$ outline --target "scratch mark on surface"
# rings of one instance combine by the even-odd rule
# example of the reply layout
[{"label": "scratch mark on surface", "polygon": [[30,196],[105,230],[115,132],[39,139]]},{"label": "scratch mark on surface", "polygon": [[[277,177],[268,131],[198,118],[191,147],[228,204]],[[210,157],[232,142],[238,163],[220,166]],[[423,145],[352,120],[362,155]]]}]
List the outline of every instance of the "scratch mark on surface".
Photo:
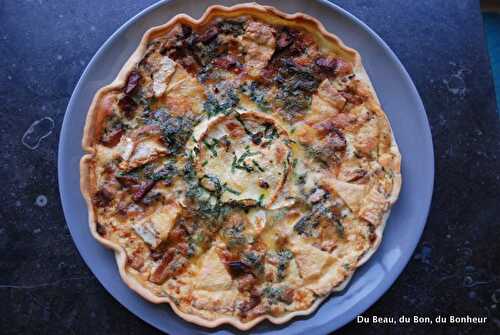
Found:
[{"label": "scratch mark on surface", "polygon": [[9,289],[34,289],[53,286],[57,285],[64,282],[71,281],[80,281],[89,280],[93,278],[88,276],[87,276],[85,277],[77,277],[67,278],[59,280],[52,282],[48,282],[36,284],[26,284],[22,285],[10,284],[0,284],[0,289],[4,288]]},{"label": "scratch mark on surface", "polygon": [[50,117],[45,117],[39,120],[34,121],[24,134],[21,141],[24,146],[31,150],[36,150],[39,146],[42,140],[51,135],[52,131],[54,127],[54,120]]},{"label": "scratch mark on surface", "polygon": [[464,76],[465,75],[471,72],[467,69],[458,69],[455,73],[451,74],[451,75],[448,79],[444,79],[442,80],[444,84],[450,93],[457,96],[462,97],[466,96],[467,89]]},{"label": "scratch mark on surface", "polygon": [[466,276],[464,279],[463,286],[467,288],[470,288],[475,287],[481,285],[485,285],[491,283],[491,281],[474,281],[471,276]]}]

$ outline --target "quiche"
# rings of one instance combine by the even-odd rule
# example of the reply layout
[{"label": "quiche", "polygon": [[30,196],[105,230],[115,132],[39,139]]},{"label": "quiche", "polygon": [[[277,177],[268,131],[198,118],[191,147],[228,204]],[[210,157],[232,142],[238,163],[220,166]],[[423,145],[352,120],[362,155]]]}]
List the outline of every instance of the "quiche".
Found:
[{"label": "quiche", "polygon": [[373,253],[379,244],[390,209],[397,199],[401,187],[400,154],[389,124],[357,52],[347,47],[313,18],[303,14],[285,14],[273,8],[254,4],[242,4],[231,7],[211,6],[198,21],[181,13],[166,24],[147,30],[140,44],[114,81],[97,92],[88,113],[83,140],[84,155],[81,161],[81,189],[88,206],[91,232],[98,241],[114,250],[122,279],[136,292],[153,303],[168,303],[176,314],[188,321],[207,327],[228,323],[244,331],[266,319],[280,324],[296,316],[310,314],[333,292],[342,290],[354,273]]}]

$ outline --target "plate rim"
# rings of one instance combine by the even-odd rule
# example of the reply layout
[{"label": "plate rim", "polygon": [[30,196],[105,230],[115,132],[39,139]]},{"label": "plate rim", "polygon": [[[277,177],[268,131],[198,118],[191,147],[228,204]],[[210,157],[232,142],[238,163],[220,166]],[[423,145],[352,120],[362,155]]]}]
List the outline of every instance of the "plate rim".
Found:
[{"label": "plate rim", "polygon": [[[377,302],[389,289],[399,277],[408,264],[415,251],[427,223],[432,203],[435,180],[435,155],[432,134],[427,114],[419,93],[413,81],[397,56],[381,37],[364,22],[340,6],[327,0],[314,0],[317,2],[328,7],[361,28],[366,33],[381,47],[403,75],[404,80],[409,87],[416,103],[415,108],[420,110],[419,117],[423,122],[424,138],[430,140],[425,146],[430,155],[428,164],[430,168],[429,182],[427,191],[430,195],[427,202],[422,207],[424,223],[417,228],[415,236],[408,245],[407,249],[412,251],[401,257],[401,261],[391,270],[389,277],[382,282],[377,289],[370,292],[367,296],[368,301],[358,303],[350,309],[350,313],[344,313],[337,318],[335,325],[328,322],[314,326],[310,331],[317,333],[322,333],[339,329],[343,327],[357,316],[363,313]],[[66,191],[61,181],[65,179],[64,158],[65,154],[63,149],[67,144],[62,140],[67,138],[69,130],[69,115],[73,109],[82,86],[87,79],[89,71],[100,57],[117,37],[143,17],[159,8],[177,0],[160,0],[138,12],[125,22],[106,39],[91,58],[77,82],[69,100],[61,127],[58,144],[58,158],[57,162],[58,178],[58,188],[66,225],[67,225],[74,244],[84,262],[99,282],[109,294],[131,313],[142,320],[160,331],[166,332],[151,321],[133,311],[108,289],[107,285],[95,272],[89,261],[84,257],[69,223],[67,213],[70,207],[63,196]],[[221,329],[220,327],[205,329],[215,331]],[[287,327],[292,320],[281,326]],[[310,317],[313,318],[316,311]]]}]

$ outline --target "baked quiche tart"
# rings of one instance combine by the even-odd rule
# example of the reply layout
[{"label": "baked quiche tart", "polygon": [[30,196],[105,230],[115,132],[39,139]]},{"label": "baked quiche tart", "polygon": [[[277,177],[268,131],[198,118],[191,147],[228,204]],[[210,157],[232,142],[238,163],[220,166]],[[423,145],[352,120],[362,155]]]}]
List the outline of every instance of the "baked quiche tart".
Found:
[{"label": "baked quiche tart", "polygon": [[136,292],[153,303],[168,303],[177,314],[188,321],[208,327],[228,323],[245,331],[264,319],[280,324],[297,315],[310,314],[331,293],[343,289],[357,268],[371,256],[379,244],[389,211],[398,196],[401,184],[400,155],[389,124],[357,52],[347,47],[316,20],[304,14],[285,14],[273,8],[251,3],[231,7],[211,6],[199,20],[180,14],[164,25],[149,30],[114,82],[98,91],[88,113],[83,140],[84,156],[81,161],[81,188],[88,205],[91,232],[98,241],[114,250],[122,279]]}]

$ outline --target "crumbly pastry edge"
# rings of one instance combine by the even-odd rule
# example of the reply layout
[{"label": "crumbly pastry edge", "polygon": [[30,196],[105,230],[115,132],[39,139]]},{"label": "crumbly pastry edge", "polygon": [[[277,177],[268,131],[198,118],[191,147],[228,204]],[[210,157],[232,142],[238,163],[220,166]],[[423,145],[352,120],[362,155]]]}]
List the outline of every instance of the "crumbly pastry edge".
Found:
[{"label": "crumbly pastry edge", "polygon": [[342,291],[348,284],[356,269],[367,261],[373,254],[380,244],[385,225],[390,213],[390,208],[398,198],[401,186],[401,175],[400,171],[401,157],[391,128],[392,138],[390,152],[394,155],[394,159],[399,171],[395,171],[393,188],[389,200],[389,209],[384,215],[376,230],[376,239],[372,245],[358,261],[354,269],[341,284],[331,288],[329,294],[322,297],[318,297],[308,309],[297,311],[278,317],[267,314],[258,317],[247,322],[242,322],[238,317],[221,317],[213,320],[209,320],[196,315],[182,312],[169,297],[159,297],[144,287],[131,275],[127,273],[126,268],[127,256],[125,250],[120,246],[102,237],[97,233],[95,209],[91,200],[92,188],[94,184],[94,177],[91,171],[92,162],[96,153],[94,147],[97,141],[96,133],[104,117],[106,106],[105,96],[109,93],[124,86],[128,75],[136,64],[144,55],[149,41],[169,31],[176,25],[180,23],[187,23],[193,26],[202,26],[215,17],[234,17],[242,15],[249,15],[254,16],[265,22],[269,23],[290,25],[302,28],[316,36],[320,45],[325,43],[343,58],[348,58],[354,64],[354,73],[367,85],[371,95],[368,102],[378,113],[386,119],[386,124],[390,129],[390,124],[381,108],[375,91],[361,61],[361,57],[357,51],[346,46],[337,36],[328,32],[321,22],[310,16],[302,13],[288,14],[280,11],[273,7],[260,5],[256,3],[245,3],[229,7],[217,5],[208,7],[200,19],[195,19],[185,14],[178,14],[165,24],[151,28],[145,32],[138,47],[124,65],[115,79],[112,83],[99,89],[94,97],[87,114],[82,141],[82,147],[85,153],[80,162],[80,188],[87,205],[90,230],[94,238],[102,244],[114,251],[121,278],[129,287],[143,298],[155,304],[168,303],[174,312],[186,321],[205,327],[212,328],[224,324],[230,324],[240,330],[248,330],[266,319],[275,324],[282,324],[297,316],[302,316],[310,314],[316,310],[320,304],[334,292]]}]

